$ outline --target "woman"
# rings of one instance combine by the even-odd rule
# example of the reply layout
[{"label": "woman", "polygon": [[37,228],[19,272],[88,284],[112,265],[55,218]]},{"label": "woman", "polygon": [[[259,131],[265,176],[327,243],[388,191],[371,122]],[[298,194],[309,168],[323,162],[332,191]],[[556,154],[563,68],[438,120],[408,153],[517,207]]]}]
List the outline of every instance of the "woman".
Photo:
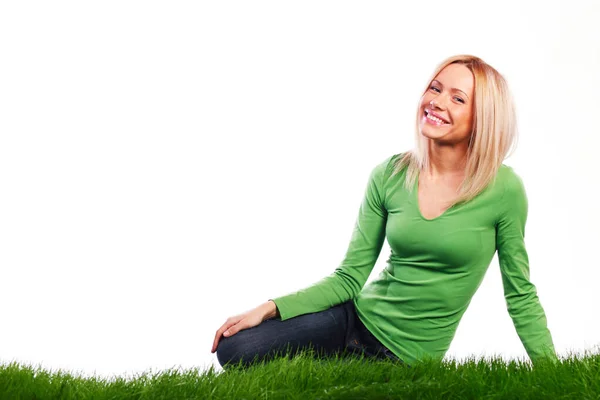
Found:
[{"label": "woman", "polygon": [[[243,366],[288,351],[310,347],[325,355],[347,351],[373,357],[394,359],[409,365],[424,358],[442,360],[451,343],[460,320],[482,280],[497,250],[507,308],[521,340],[533,364],[543,359],[558,361],[535,285],[529,280],[529,268],[524,236],[528,205],[522,180],[512,169],[502,163],[516,141],[515,110],[505,79],[493,68],[477,57],[462,55],[449,58],[437,67],[420,100],[417,116],[416,148],[409,152],[391,155],[372,170],[346,256],[339,267],[330,275],[307,288],[269,301],[248,312],[230,318],[217,330],[212,350],[222,365],[242,361]],[[364,288],[386,236],[391,249],[386,268]]]}]

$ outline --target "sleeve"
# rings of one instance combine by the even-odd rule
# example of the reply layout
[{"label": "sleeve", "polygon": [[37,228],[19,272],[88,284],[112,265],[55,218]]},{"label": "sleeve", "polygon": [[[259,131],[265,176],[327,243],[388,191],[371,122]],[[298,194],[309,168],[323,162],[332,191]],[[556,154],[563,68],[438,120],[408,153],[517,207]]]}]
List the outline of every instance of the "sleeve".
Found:
[{"label": "sleeve", "polygon": [[549,359],[556,364],[558,360],[555,351],[550,331],[547,327],[547,321],[544,310],[539,300],[536,287],[530,280],[529,262],[524,240],[526,222],[528,210],[528,202],[525,189],[521,178],[512,171],[511,176],[507,181],[500,206],[500,212],[496,226],[496,245],[504,291],[504,295],[508,311],[520,339],[534,365],[543,359]]},{"label": "sleeve", "polygon": [[354,298],[362,289],[368,278],[379,256],[385,237],[385,229],[387,218],[387,211],[384,205],[384,183],[388,166],[393,155],[375,167],[371,172],[345,257],[341,263],[332,274],[306,288],[290,294],[269,300],[275,302],[282,321],[300,315],[322,311]]}]

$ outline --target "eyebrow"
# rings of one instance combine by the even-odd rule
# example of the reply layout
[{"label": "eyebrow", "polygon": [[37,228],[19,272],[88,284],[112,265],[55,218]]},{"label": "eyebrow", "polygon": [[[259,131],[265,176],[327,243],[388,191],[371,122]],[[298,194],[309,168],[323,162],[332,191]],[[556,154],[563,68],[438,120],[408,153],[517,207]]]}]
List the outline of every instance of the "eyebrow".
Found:
[{"label": "eyebrow", "polygon": [[[458,91],[462,93],[468,98],[470,99],[468,95],[463,91],[457,88],[451,88],[451,90]],[[445,86],[442,83],[437,80],[434,79],[431,83],[436,82],[442,86]]]}]

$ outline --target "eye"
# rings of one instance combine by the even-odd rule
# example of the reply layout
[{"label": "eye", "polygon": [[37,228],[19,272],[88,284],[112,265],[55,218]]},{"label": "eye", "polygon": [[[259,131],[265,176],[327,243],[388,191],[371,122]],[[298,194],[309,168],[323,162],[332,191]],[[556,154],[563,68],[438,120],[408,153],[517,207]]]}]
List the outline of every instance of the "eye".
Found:
[{"label": "eye", "polygon": [[431,87],[430,85],[430,89],[431,89],[438,92],[439,94],[440,92],[440,90],[436,87],[432,85]]},{"label": "eye", "polygon": [[459,97],[455,97],[456,100],[464,104],[465,103],[463,99]]}]

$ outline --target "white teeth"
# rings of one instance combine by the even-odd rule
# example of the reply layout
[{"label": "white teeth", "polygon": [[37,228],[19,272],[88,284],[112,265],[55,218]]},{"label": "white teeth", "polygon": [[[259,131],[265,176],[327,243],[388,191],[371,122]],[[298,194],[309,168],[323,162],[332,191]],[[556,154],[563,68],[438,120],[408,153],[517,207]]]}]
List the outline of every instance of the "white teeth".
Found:
[{"label": "white teeth", "polygon": [[432,116],[429,112],[426,117],[431,120],[439,124],[444,124],[446,123],[442,120],[434,116]]}]

